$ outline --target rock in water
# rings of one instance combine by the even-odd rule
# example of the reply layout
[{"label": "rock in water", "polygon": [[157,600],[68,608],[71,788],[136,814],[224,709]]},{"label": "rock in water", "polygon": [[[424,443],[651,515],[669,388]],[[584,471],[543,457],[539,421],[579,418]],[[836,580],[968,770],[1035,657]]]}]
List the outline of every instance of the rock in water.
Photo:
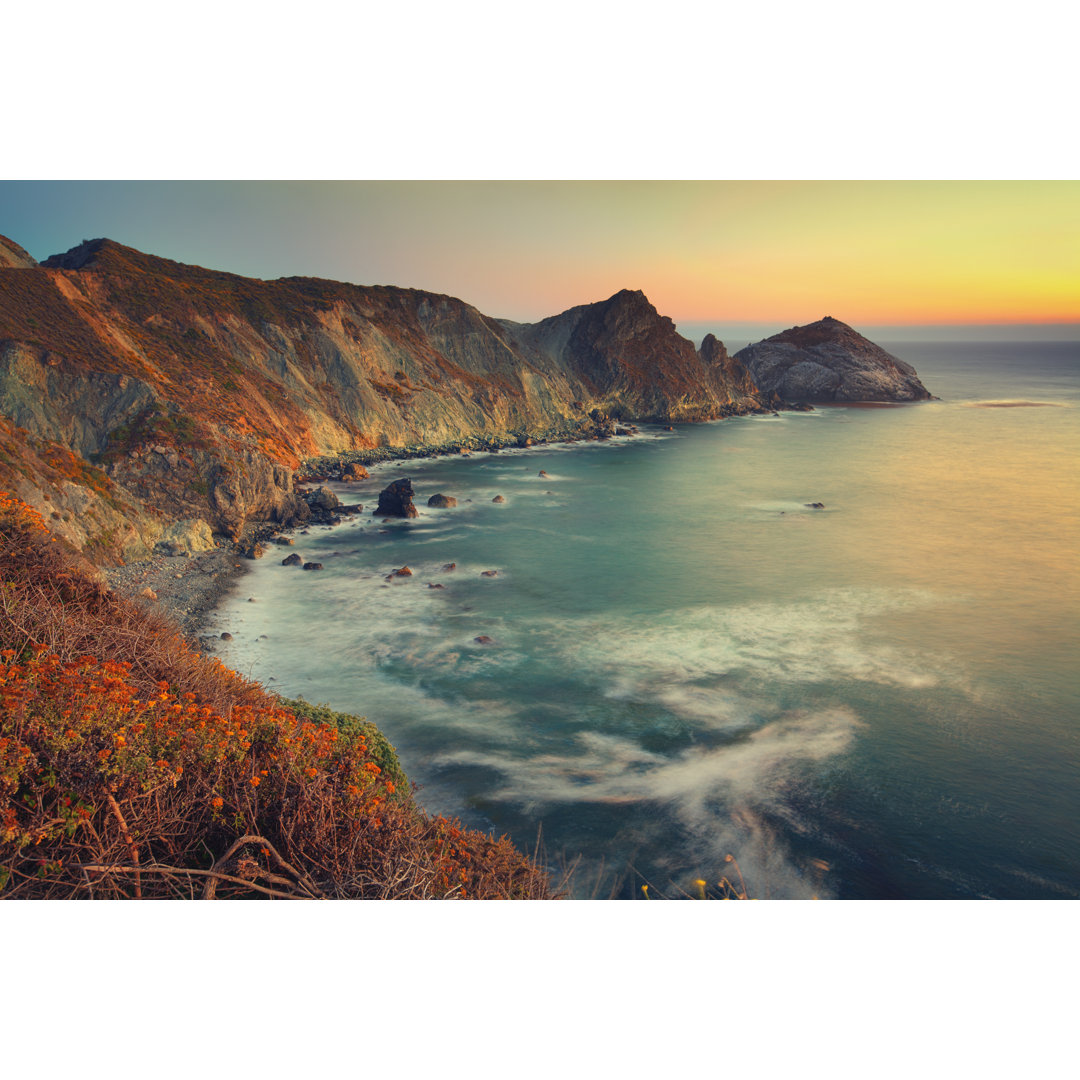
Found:
[{"label": "rock in water", "polygon": [[293,553],[282,560],[281,565],[285,566],[298,565],[302,564],[303,561],[301,557],[298,553]]},{"label": "rock in water", "polygon": [[354,482],[369,478],[368,470],[364,466],[357,463],[353,463],[345,467],[342,474],[342,480],[346,482]]},{"label": "rock in water", "polygon": [[431,496],[426,504],[430,507],[441,508],[451,508],[457,506],[457,499],[440,493]]},{"label": "rock in water", "polygon": [[931,399],[931,395],[919,380],[914,368],[888,353],[842,322],[828,316],[815,323],[793,328],[740,350],[735,356],[746,368],[764,396],[774,395],[783,401],[800,402],[864,401],[914,401]]},{"label": "rock in water", "polygon": [[412,501],[414,493],[410,478],[403,478],[393,482],[380,492],[378,505],[373,512],[374,516],[385,517],[392,517],[413,518],[418,516],[418,512]]}]

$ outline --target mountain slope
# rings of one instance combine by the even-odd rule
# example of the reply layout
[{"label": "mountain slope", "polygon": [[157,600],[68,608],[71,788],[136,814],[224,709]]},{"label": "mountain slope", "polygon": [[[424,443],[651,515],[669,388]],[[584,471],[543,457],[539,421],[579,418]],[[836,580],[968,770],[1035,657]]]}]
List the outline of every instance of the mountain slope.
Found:
[{"label": "mountain slope", "polygon": [[[203,517],[217,529],[236,535],[253,519],[286,521],[298,510],[292,474],[304,458],[379,447],[438,446],[465,440],[571,434],[596,410],[631,419],[706,419],[761,407],[745,386],[730,387],[720,369],[709,366],[640,293],[624,292],[533,325],[498,322],[456,298],[409,289],[359,286],[305,277],[262,281],[173,262],[99,238],[36,265],[28,258],[0,269],[0,412],[38,438],[53,440],[100,464],[123,492],[170,519]],[[21,252],[11,241],[2,250]]]},{"label": "mountain slope", "polygon": [[[292,523],[307,512],[293,485],[302,461],[327,457],[577,436],[610,429],[610,420],[703,421],[800,400],[913,399],[929,396],[911,369],[834,319],[792,330],[732,355],[710,334],[698,351],[639,291],[623,290],[603,301],[578,306],[531,325],[490,318],[458,298],[411,289],[351,284],[304,277],[264,281],[166,260],[105,239],[90,240],[38,264],[17,244],[0,236],[0,414],[8,463],[0,462],[0,478],[49,519],[65,522],[68,542],[101,558],[139,558],[178,520],[238,538],[252,522]],[[82,463],[61,473],[46,464],[69,452]],[[92,462],[97,486],[82,484]],[[93,520],[79,508],[94,505]]]}]

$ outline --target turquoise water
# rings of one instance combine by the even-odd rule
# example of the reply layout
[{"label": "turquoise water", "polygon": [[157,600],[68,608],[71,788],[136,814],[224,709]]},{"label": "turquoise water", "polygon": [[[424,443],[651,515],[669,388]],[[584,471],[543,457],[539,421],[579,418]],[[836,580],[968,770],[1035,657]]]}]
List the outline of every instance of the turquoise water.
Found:
[{"label": "turquoise water", "polygon": [[[1075,345],[896,345],[940,401],[901,407],[841,407],[664,430],[644,427],[639,438],[384,466],[340,493],[373,506],[379,489],[400,476],[412,477],[420,519],[386,524],[370,517],[297,537],[294,550],[325,565],[318,574],[281,566],[274,547],[219,612],[216,627],[235,635],[222,659],[274,689],[365,715],[385,729],[426,806],[534,847],[540,832],[550,864],[576,863],[576,896],[634,896],[643,882],[670,896],[720,878],[735,854],[752,896],[783,898],[1063,898],[1080,896],[1080,706],[1077,675],[1080,418],[1080,359]],[[457,509],[426,509],[435,491],[457,497]],[[407,563],[415,575],[387,583],[384,575]]]}]

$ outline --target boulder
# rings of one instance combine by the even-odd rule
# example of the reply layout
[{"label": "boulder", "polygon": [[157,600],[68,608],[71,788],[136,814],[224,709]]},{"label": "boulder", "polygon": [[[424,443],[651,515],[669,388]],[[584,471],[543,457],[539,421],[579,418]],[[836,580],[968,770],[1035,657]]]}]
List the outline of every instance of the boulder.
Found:
[{"label": "boulder", "polygon": [[302,567],[303,570],[308,571],[320,570],[323,569],[323,564],[316,562],[305,562]]},{"label": "boulder", "polygon": [[281,565],[285,566],[298,565],[302,564],[303,561],[301,557],[298,553],[292,553],[282,560]]},{"label": "boulder", "polygon": [[409,577],[413,576],[413,572],[411,568],[406,565],[398,569],[393,570],[390,576],[395,577]]},{"label": "boulder", "polygon": [[378,505],[373,512],[374,516],[387,517],[414,518],[418,516],[418,512],[412,501],[414,493],[410,479],[404,478],[395,481],[380,492]]},{"label": "boulder", "polygon": [[220,636],[220,640],[225,641],[232,641],[234,636],[227,632],[223,632]]},{"label": "boulder", "polygon": [[430,497],[427,503],[428,507],[443,508],[451,508],[457,506],[457,499],[453,497],[438,493]]},{"label": "boulder", "polygon": [[444,585],[440,583],[429,583],[427,587],[430,589],[440,589],[438,590],[444,589]]},{"label": "boulder", "polygon": [[498,571],[494,570],[486,570],[481,572],[481,576],[488,577],[493,577],[497,576]]},{"label": "boulder", "polygon": [[813,502],[804,504],[807,508],[818,509],[824,509],[825,507],[823,503],[819,502]]},{"label": "boulder", "polygon": [[541,469],[538,474],[538,478],[549,478],[549,474],[545,470]]},{"label": "boulder", "polygon": [[341,503],[337,495],[328,487],[322,485],[314,491],[307,493],[304,497],[309,507],[314,510],[332,511],[340,509]]},{"label": "boulder", "polygon": [[155,546],[159,552],[169,555],[184,555],[189,556],[213,549],[215,545],[209,524],[201,518],[181,520],[166,529]]},{"label": "boulder", "polygon": [[505,498],[501,495],[496,495],[492,500],[493,503],[505,503]]},{"label": "boulder", "polygon": [[347,465],[343,470],[342,475],[343,482],[354,482],[370,478],[368,471],[364,466],[357,463]]},{"label": "boulder", "polygon": [[453,562],[443,565],[442,570],[446,572],[456,571],[456,563]]},{"label": "boulder", "polygon": [[495,643],[489,635],[480,635],[474,638],[474,643],[481,645],[490,645]]}]

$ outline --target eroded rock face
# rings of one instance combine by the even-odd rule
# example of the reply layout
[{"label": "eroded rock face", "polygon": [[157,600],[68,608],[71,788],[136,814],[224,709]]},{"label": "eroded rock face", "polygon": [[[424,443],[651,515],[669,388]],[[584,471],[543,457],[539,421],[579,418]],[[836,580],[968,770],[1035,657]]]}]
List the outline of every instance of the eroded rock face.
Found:
[{"label": "eroded rock face", "polygon": [[928,400],[931,396],[919,379],[913,367],[888,353],[842,322],[827,316],[815,323],[790,329],[746,348],[736,354],[735,359],[743,363],[764,395],[774,395],[782,401],[801,402],[862,401],[909,401]]},{"label": "eroded rock face", "polygon": [[706,363],[690,341],[679,335],[671,319],[661,315],[640,290],[623,290],[606,300],[573,308],[535,324],[501,323],[507,330],[509,345],[527,359],[542,358],[546,370],[554,366],[568,375],[573,393],[571,409],[584,410],[596,421],[598,412],[608,419],[632,418],[657,421],[662,419],[705,420],[761,408],[754,386],[732,383],[722,365]]},{"label": "eroded rock face", "polygon": [[378,505],[372,514],[381,517],[391,517],[414,518],[418,516],[418,512],[412,501],[414,493],[410,478],[403,478],[393,482],[380,492]]},{"label": "eroded rock face", "polygon": [[209,524],[200,518],[182,520],[167,528],[155,547],[164,554],[189,556],[213,549],[215,545]]}]

